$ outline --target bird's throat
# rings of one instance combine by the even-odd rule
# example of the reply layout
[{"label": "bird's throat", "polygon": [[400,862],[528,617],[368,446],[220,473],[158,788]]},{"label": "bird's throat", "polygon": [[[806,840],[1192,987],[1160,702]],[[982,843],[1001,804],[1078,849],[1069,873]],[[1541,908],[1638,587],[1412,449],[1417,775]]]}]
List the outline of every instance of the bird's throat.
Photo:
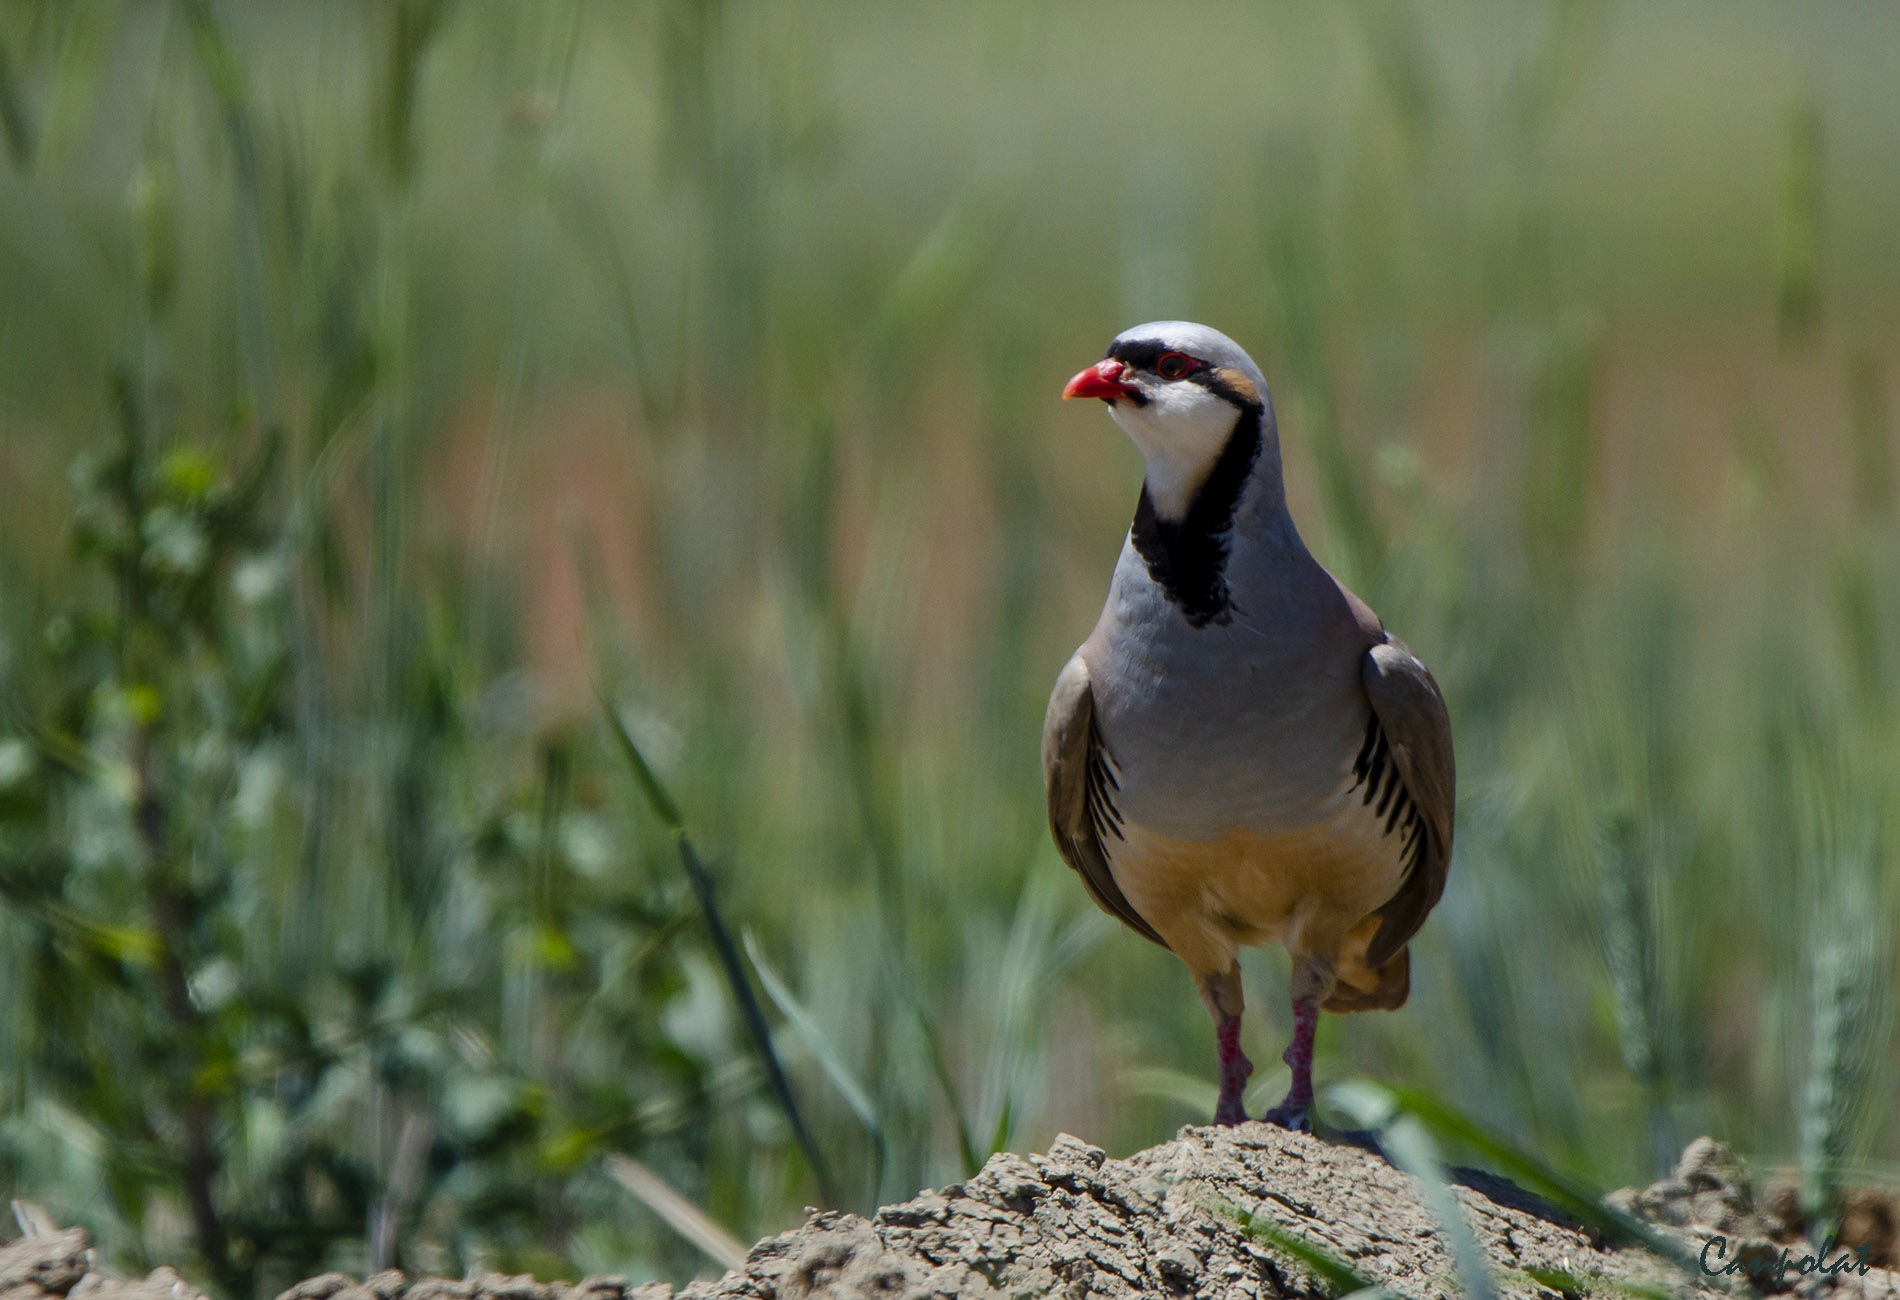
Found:
[{"label": "bird's throat", "polygon": [[1129,536],[1152,578],[1193,627],[1229,621],[1231,602],[1225,572],[1235,515],[1262,448],[1262,411],[1257,406],[1243,409],[1218,458],[1177,515],[1159,508],[1148,484],[1144,486]]}]

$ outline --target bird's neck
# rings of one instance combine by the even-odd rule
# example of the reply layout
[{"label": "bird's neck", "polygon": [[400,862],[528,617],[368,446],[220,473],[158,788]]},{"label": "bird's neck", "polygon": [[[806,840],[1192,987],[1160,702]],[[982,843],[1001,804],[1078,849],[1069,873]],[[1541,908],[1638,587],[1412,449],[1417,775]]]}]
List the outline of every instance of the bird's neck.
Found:
[{"label": "bird's neck", "polygon": [[1232,544],[1237,535],[1300,544],[1286,508],[1276,430],[1265,408],[1249,407],[1241,412],[1219,456],[1196,483],[1172,482],[1151,463],[1129,536],[1150,575],[1194,627],[1228,622],[1232,603],[1225,573]]}]

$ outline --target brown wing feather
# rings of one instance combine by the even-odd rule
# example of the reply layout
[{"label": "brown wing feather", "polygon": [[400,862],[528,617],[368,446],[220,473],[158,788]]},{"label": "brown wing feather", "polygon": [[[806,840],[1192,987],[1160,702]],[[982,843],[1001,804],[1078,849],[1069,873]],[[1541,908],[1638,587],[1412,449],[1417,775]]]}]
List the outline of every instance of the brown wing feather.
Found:
[{"label": "brown wing feather", "polygon": [[1404,787],[1425,821],[1425,837],[1395,895],[1380,910],[1381,923],[1366,953],[1367,965],[1376,968],[1388,961],[1415,935],[1444,890],[1451,855],[1455,798],[1455,768],[1449,717],[1443,697],[1430,673],[1404,643],[1388,636],[1387,641],[1368,650],[1362,662],[1362,679],[1377,725],[1383,732]]},{"label": "brown wing feather", "polygon": [[1077,872],[1097,906],[1163,948],[1168,946],[1128,901],[1113,878],[1102,843],[1105,835],[1119,835],[1119,815],[1113,804],[1114,777],[1101,748],[1093,714],[1093,697],[1086,664],[1079,655],[1072,657],[1059,676],[1049,702],[1041,744],[1050,825],[1055,843],[1067,864]]}]

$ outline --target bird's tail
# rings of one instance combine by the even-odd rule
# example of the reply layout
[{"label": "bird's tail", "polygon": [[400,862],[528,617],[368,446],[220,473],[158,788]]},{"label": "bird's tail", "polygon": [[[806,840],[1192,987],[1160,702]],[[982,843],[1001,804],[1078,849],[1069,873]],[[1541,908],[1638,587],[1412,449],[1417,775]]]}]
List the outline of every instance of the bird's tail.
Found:
[{"label": "bird's tail", "polygon": [[1342,961],[1333,993],[1321,1004],[1324,1010],[1337,1013],[1397,1009],[1407,1001],[1410,989],[1409,966],[1409,948],[1403,948],[1380,967],[1373,969]]}]

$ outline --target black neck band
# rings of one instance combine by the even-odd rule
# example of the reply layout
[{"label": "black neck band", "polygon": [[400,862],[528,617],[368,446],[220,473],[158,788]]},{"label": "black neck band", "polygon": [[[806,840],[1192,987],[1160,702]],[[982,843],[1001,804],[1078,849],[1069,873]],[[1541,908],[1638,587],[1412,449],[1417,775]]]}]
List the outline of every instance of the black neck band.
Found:
[{"label": "black neck band", "polygon": [[1262,407],[1244,406],[1219,458],[1193,495],[1182,518],[1172,521],[1158,515],[1145,482],[1131,529],[1131,539],[1153,579],[1194,628],[1229,621],[1231,600],[1224,573],[1235,511],[1262,446]]}]

